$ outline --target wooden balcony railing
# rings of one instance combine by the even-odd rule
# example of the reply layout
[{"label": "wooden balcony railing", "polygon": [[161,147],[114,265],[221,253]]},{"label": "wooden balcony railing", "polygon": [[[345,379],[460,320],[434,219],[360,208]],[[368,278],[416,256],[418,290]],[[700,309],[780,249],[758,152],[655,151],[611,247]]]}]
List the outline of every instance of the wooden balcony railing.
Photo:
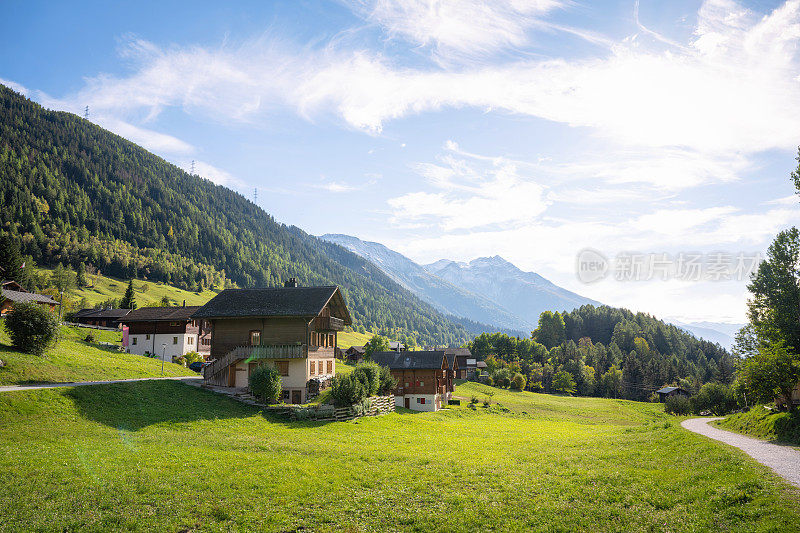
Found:
[{"label": "wooden balcony railing", "polygon": [[315,317],[315,330],[320,331],[342,331],[344,328],[344,320],[334,317]]},{"label": "wooden balcony railing", "polygon": [[236,354],[239,359],[251,360],[268,359],[303,358],[308,357],[308,346],[305,344],[282,344],[280,345],[271,345],[243,346],[235,348],[232,352]]}]

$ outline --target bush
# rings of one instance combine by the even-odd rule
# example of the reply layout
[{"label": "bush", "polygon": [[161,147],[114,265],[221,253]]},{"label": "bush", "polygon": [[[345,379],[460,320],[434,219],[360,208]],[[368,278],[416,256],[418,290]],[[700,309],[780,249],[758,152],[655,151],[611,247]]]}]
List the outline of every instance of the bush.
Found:
[{"label": "bush", "polygon": [[690,400],[684,396],[678,395],[669,397],[665,401],[665,412],[679,416],[684,416],[690,414],[692,410],[692,408]]},{"label": "bush", "polygon": [[471,397],[470,404],[475,404],[479,403],[479,400],[477,396],[474,395]]},{"label": "bush", "polygon": [[84,341],[87,343],[93,343],[97,340],[92,332],[90,332],[85,336]]},{"label": "bush", "polygon": [[190,351],[184,355],[187,365],[196,362],[203,362],[205,361],[204,357],[195,351]]},{"label": "bush", "polygon": [[362,402],[368,395],[366,390],[360,379],[354,375],[355,372],[348,374],[338,374],[332,379],[331,386],[331,397],[334,403],[338,407],[344,407],[356,404]]},{"label": "bush", "polygon": [[11,340],[14,347],[21,351],[37,355],[42,355],[46,349],[52,346],[57,342],[59,327],[58,321],[54,315],[36,304],[15,304],[11,311],[4,320],[4,326]]},{"label": "bush", "polygon": [[494,382],[494,381],[490,375],[488,375],[483,377],[482,378],[482,382],[487,385],[489,386],[493,386]]},{"label": "bush", "polygon": [[358,364],[352,373],[353,376],[361,382],[364,387],[367,396],[375,395],[379,392],[381,384],[380,375],[380,367],[375,363],[371,361],[365,361]]},{"label": "bush", "polygon": [[380,369],[380,380],[379,393],[383,395],[389,395],[393,393],[398,384],[398,380],[392,375],[390,370],[388,367],[382,366]]},{"label": "bush", "polygon": [[496,370],[493,376],[493,379],[495,386],[508,388],[511,384],[512,378],[512,374],[508,368],[501,368]]},{"label": "bush", "polygon": [[488,398],[487,398],[483,400],[483,406],[487,408],[491,405],[491,400]]},{"label": "bush", "polygon": [[280,375],[277,369],[270,365],[263,364],[257,367],[250,373],[249,380],[249,387],[252,395],[268,404],[276,403],[280,396],[282,388]]},{"label": "bush", "polygon": [[524,390],[526,384],[526,380],[524,376],[520,373],[515,373],[511,381],[511,385],[514,389],[519,390]]},{"label": "bush", "polygon": [[174,363],[179,364],[183,366],[187,366],[187,361],[185,356],[173,356],[172,361]]},{"label": "bush", "polygon": [[699,413],[707,410],[716,416],[722,416],[737,408],[736,401],[730,387],[720,383],[706,383],[700,389],[697,395],[692,398],[692,408],[695,413]]}]

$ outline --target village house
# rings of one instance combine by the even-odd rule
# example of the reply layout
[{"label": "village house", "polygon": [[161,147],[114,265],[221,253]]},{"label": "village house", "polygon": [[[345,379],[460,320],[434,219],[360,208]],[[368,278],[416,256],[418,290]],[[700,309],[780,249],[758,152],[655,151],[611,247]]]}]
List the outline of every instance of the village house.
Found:
[{"label": "village house", "polygon": [[667,398],[675,396],[680,396],[689,397],[690,393],[684,389],[680,387],[671,386],[667,386],[655,391],[659,396],[659,401],[664,402]]},{"label": "village house", "polygon": [[344,358],[349,362],[354,363],[358,363],[362,361],[364,357],[365,353],[365,346],[352,346],[343,352]]},{"label": "village house", "polygon": [[471,379],[475,374],[477,370],[477,360],[472,356],[471,351],[467,348],[446,348],[444,353],[455,355],[458,367],[455,376],[456,379]]},{"label": "village house", "polygon": [[283,402],[296,404],[305,403],[308,398],[308,388],[313,385],[315,390],[332,378],[336,371],[335,350],[337,343],[337,333],[353,323],[340,290],[337,286],[301,287],[293,277],[282,287],[254,289],[226,289],[193,314],[194,319],[208,320],[211,325],[211,357],[214,362],[203,370],[206,384],[226,387],[247,388],[250,373],[259,365],[266,363],[276,366],[281,376]]},{"label": "village house", "polygon": [[398,381],[397,387],[395,391],[395,401],[397,406],[420,411],[434,411],[439,409],[451,399],[454,388],[453,379],[454,373],[458,371],[455,353],[447,354],[442,349],[434,351],[398,351],[377,352],[372,354],[372,360],[378,364],[389,368],[392,374]]},{"label": "village house", "polygon": [[11,280],[3,280],[0,283],[0,316],[4,316],[12,309],[14,304],[27,303],[33,303],[39,305],[52,312],[54,311],[59,302],[49,296],[28,291],[15,281]]},{"label": "village house", "polygon": [[123,320],[124,317],[130,313],[131,309],[95,309],[87,308],[79,311],[74,314],[72,318],[72,322],[80,324],[87,325],[110,328],[117,328]]},{"label": "village house", "polygon": [[121,321],[127,328],[123,333],[123,346],[128,353],[139,355],[152,354],[167,361],[193,351],[205,356],[210,353],[211,341],[211,334],[209,325],[206,321],[192,318],[192,314],[201,308],[199,306],[185,306],[181,307],[145,307],[130,311]]}]

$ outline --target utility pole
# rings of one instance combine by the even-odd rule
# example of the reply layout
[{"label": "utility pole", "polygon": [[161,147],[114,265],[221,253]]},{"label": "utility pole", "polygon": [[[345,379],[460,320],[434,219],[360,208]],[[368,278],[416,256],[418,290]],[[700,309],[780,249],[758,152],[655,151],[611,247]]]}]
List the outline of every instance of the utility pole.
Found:
[{"label": "utility pole", "polygon": [[194,176],[195,174],[195,160],[192,160],[191,163],[191,169],[190,174]]},{"label": "utility pole", "polygon": [[84,118],[87,120],[89,119],[89,108],[88,104],[85,108]]},{"label": "utility pole", "polygon": [[163,377],[164,371],[164,363],[165,357],[166,343],[163,343],[162,346],[163,350],[162,351],[162,361],[161,374]]},{"label": "utility pole", "polygon": [[254,201],[253,199],[254,204],[258,205],[258,201],[257,188],[254,188]]}]

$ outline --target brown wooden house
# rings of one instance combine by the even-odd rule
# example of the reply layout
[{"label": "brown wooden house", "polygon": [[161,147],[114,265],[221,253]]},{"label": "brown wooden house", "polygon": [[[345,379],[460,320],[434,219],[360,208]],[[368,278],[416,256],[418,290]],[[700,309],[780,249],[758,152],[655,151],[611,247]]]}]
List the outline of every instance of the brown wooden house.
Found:
[{"label": "brown wooden house", "polygon": [[372,353],[372,360],[382,366],[388,367],[398,383],[395,393],[395,400],[397,406],[420,411],[434,411],[439,409],[451,399],[454,388],[453,380],[454,374],[457,370],[457,361],[454,354],[448,355],[443,351],[405,351],[399,352],[393,351]]},{"label": "brown wooden house", "polygon": [[140,355],[150,353],[168,361],[194,351],[206,356],[210,350],[210,325],[207,321],[192,318],[192,314],[201,308],[199,306],[185,306],[181,307],[145,307],[130,311],[120,320],[127,328],[127,344],[123,341],[123,347],[130,353]]},{"label": "brown wooden house", "polygon": [[131,309],[82,309],[73,315],[72,322],[87,325],[110,328],[115,328],[119,326],[125,316],[130,313]]},{"label": "brown wooden house", "polygon": [[310,380],[323,381],[335,375],[335,349],[337,342],[337,333],[352,322],[341,292],[337,286],[299,287],[292,278],[284,287],[253,289],[226,289],[193,314],[193,318],[210,320],[212,333],[211,357],[214,361],[204,372],[206,382],[213,385],[240,388],[247,388],[249,373],[260,364],[272,364],[279,370],[283,386],[282,401],[289,403],[303,403],[308,400],[307,387]]},{"label": "brown wooden house", "polygon": [[[0,316],[4,316],[13,308],[14,304],[29,303],[36,304],[52,312],[54,311],[58,302],[51,297],[46,295],[29,292],[20,286],[16,282],[9,280],[4,280],[0,294]],[[20,290],[13,290],[18,288]]]},{"label": "brown wooden house", "polygon": [[468,348],[446,348],[444,353],[454,355],[456,358],[458,369],[455,373],[455,379],[469,379],[473,377],[477,370],[477,361]]}]

